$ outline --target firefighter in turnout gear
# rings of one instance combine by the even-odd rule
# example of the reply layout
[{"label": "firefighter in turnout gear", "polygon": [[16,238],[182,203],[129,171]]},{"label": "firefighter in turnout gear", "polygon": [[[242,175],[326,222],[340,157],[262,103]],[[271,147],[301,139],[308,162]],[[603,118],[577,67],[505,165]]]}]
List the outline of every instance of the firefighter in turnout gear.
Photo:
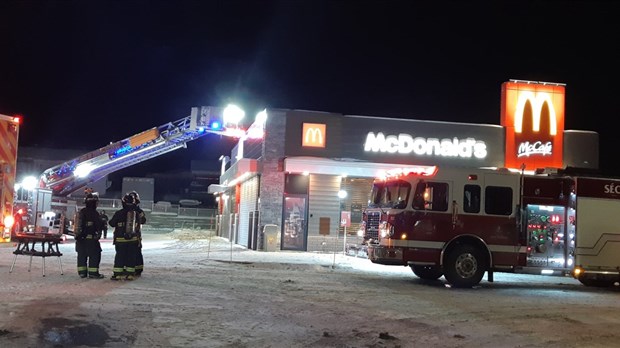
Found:
[{"label": "firefighter in turnout gear", "polygon": [[[138,236],[138,241],[139,239],[137,254],[136,256],[135,273],[136,276],[140,276],[142,273],[144,268],[144,264],[142,250],[142,244],[141,225],[146,222],[145,218],[142,222],[137,223],[136,229]],[[143,211],[139,206],[140,202],[139,194],[135,191],[131,191],[129,194],[133,196],[135,201],[136,207],[138,214],[143,216],[145,215]]]},{"label": "firefighter in turnout gear", "polygon": [[146,222],[145,213],[137,206],[135,196],[127,192],[122,199],[122,204],[123,208],[115,212],[113,216],[109,221],[109,225],[114,227],[113,245],[115,245],[116,253],[114,263],[112,280],[119,280],[123,279],[130,280],[134,279],[136,270],[135,269],[139,244],[138,225]]},{"label": "firefighter in turnout gear", "polygon": [[97,210],[98,198],[98,194],[87,189],[85,199],[85,207],[80,209],[76,217],[76,226],[75,237],[76,241],[77,263],[78,273],[81,278],[89,278],[100,279],[105,277],[99,271],[99,266],[101,259],[101,254],[102,250],[99,241],[100,235],[102,228],[102,222],[99,214]]},{"label": "firefighter in turnout gear", "polygon": [[106,210],[101,210],[100,214],[102,221],[103,227],[102,233],[102,237],[103,239],[107,239],[108,221],[109,219],[105,211]]}]

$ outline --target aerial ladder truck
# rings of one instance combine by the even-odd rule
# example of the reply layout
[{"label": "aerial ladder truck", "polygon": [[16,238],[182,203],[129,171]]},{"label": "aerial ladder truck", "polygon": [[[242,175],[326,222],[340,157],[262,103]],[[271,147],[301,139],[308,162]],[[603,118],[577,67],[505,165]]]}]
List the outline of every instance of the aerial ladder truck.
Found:
[{"label": "aerial ladder truck", "polygon": [[34,235],[44,238],[57,238],[63,234],[71,234],[68,222],[72,216],[67,204],[62,201],[68,195],[116,171],[175,150],[186,147],[186,143],[209,134],[237,137],[243,136],[246,132],[238,126],[238,120],[231,122],[227,121],[223,107],[193,107],[189,116],[146,130],[122,140],[115,142],[62,163],[46,170],[40,175],[38,187],[33,191],[26,207],[17,211],[12,231],[14,237]]}]

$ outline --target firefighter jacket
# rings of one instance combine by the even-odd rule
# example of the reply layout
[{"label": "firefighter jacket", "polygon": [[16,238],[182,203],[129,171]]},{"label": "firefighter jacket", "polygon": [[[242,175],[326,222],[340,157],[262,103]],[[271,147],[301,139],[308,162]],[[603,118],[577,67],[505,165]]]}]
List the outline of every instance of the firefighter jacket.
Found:
[{"label": "firefighter jacket", "polygon": [[103,229],[103,224],[100,217],[99,213],[95,207],[85,207],[79,210],[79,221],[80,227],[76,230],[80,232],[77,232],[75,237],[77,240],[94,239],[96,240],[99,239],[101,230]]},{"label": "firefighter jacket", "polygon": [[146,223],[146,217],[144,211],[136,205],[126,205],[120,210],[116,211],[109,221],[109,225],[114,228],[114,243],[134,242],[138,242],[141,230],[140,225]]}]

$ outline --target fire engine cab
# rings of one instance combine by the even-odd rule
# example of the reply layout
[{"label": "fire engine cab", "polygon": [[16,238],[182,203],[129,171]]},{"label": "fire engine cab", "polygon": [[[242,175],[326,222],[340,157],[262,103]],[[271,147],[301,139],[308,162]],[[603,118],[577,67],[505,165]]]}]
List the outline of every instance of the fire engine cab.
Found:
[{"label": "fire engine cab", "polygon": [[429,166],[407,171],[395,170],[375,180],[368,206],[364,213],[362,226],[370,260],[376,264],[410,266],[415,275],[423,279],[437,280],[442,276],[454,287],[470,287],[479,283],[487,271],[489,281],[493,281],[493,272],[502,272],[571,275],[587,286],[611,286],[620,280],[620,179],[601,178],[590,176],[571,175],[566,171],[527,174],[506,169],[486,169],[440,168]]}]

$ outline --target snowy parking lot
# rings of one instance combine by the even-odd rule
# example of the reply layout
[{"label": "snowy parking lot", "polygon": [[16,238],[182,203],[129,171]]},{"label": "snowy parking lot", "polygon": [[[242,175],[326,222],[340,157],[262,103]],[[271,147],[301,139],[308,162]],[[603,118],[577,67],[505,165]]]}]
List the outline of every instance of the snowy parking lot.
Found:
[{"label": "snowy parking lot", "polygon": [[485,279],[475,289],[454,289],[446,286],[444,281],[422,281],[406,267],[374,265],[366,259],[336,254],[293,252],[266,252],[247,250],[201,231],[182,230],[168,233],[145,234],[144,247],[145,269],[143,276],[133,281],[109,281],[115,251],[110,240],[102,240],[103,254],[101,268],[107,279],[81,279],[77,276],[74,244],[70,240],[60,245],[63,276],[56,257],[45,258],[46,277],[42,276],[43,259],[35,256],[29,273],[29,256],[18,256],[12,274],[9,270],[14,258],[12,244],[0,244],[0,289],[3,295],[0,320],[0,346],[7,347],[402,347],[620,347],[620,305],[618,288],[607,289],[587,288],[572,278],[495,273],[495,282],[490,283]]}]

